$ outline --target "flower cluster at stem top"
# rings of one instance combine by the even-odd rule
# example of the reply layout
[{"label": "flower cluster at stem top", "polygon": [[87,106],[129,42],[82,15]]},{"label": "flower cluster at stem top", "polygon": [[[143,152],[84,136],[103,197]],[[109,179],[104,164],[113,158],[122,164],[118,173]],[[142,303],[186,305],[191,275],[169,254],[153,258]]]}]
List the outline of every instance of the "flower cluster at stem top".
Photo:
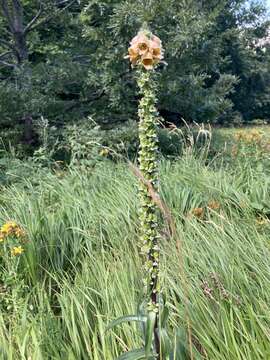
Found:
[{"label": "flower cluster at stem top", "polygon": [[128,55],[126,56],[130,61],[133,67],[137,65],[141,65],[147,70],[151,70],[156,65],[162,61],[164,52],[161,41],[157,36],[153,35],[150,31],[142,30],[131,40],[129,49],[128,50]]}]

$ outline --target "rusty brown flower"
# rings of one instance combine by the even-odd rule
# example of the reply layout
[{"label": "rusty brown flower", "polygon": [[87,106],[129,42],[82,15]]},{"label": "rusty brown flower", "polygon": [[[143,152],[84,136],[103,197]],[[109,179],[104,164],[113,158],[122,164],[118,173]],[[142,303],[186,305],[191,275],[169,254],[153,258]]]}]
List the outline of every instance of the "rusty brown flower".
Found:
[{"label": "rusty brown flower", "polygon": [[194,208],[191,212],[191,214],[199,219],[202,219],[204,215],[204,209],[201,207],[197,207],[199,208]]},{"label": "rusty brown flower", "polygon": [[209,202],[207,206],[209,209],[214,210],[219,210],[220,208],[220,203],[217,201],[213,200]]},{"label": "rusty brown flower", "polygon": [[132,66],[141,65],[147,70],[151,70],[156,65],[163,59],[163,50],[161,42],[159,38],[148,31],[141,31],[131,40],[130,45],[131,45],[128,50],[128,54],[125,58],[129,58],[130,62],[131,62]]}]

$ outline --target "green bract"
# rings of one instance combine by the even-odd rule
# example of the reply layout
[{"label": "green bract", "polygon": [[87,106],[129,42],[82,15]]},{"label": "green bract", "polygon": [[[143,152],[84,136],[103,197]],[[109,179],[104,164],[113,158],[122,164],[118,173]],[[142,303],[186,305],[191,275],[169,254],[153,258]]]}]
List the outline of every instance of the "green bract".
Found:
[{"label": "green bract", "polygon": [[141,98],[138,109],[139,121],[139,137],[140,141],[139,162],[140,171],[143,178],[139,186],[139,192],[141,208],[140,207],[141,240],[142,244],[141,253],[146,257],[144,266],[145,274],[144,283],[146,287],[146,296],[150,298],[148,305],[148,310],[158,312],[159,273],[159,256],[157,220],[157,207],[150,193],[151,189],[156,192],[158,189],[158,160],[157,125],[156,94],[156,83],[154,78],[155,74],[154,69],[149,71],[141,67],[137,71],[137,82],[140,90]]}]

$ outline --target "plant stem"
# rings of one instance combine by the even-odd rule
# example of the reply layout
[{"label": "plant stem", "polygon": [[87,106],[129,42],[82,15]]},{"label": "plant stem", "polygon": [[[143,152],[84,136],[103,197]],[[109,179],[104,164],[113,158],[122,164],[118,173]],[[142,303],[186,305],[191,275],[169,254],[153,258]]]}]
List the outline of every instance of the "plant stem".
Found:
[{"label": "plant stem", "polygon": [[[139,188],[140,198],[140,206],[141,237],[142,245],[141,251],[145,258],[145,274],[144,281],[146,297],[149,299],[147,310],[156,312],[156,322],[154,332],[154,342],[156,354],[159,354],[159,347],[160,349],[158,329],[159,295],[160,291],[159,270],[159,265],[160,251],[158,241],[159,237],[158,230],[157,207],[153,199],[149,193],[149,189],[146,183],[140,182]],[[139,126],[140,152],[139,150],[139,165],[140,171],[143,177],[153,188],[157,193],[158,189],[158,149],[157,122],[156,97],[156,83],[154,78],[155,74],[154,70],[147,71],[141,67],[138,71],[138,84],[142,97],[139,104],[138,112],[140,121]]]}]

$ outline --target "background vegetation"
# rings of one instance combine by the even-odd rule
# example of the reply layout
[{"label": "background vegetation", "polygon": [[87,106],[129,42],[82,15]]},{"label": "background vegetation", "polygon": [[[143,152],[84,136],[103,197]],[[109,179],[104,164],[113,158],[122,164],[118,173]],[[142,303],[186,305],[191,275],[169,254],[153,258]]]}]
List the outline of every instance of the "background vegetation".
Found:
[{"label": "background vegetation", "polygon": [[160,124],[159,131],[161,196],[170,209],[176,224],[177,240],[181,245],[181,256],[176,242],[170,238],[166,224],[159,218],[159,229],[162,236],[162,268],[163,290],[169,309],[169,333],[176,350],[173,359],[253,360],[270,358],[270,290],[269,238],[270,228],[270,156],[269,114],[270,110],[270,69],[269,18],[263,1],[227,0],[84,0],[78,1],[66,0],[0,0],[0,278],[0,359],[112,360],[124,352],[142,345],[138,326],[126,324],[104,333],[110,321],[120,316],[136,312],[142,296],[141,271],[142,267],[138,244],[139,227],[136,179],[128,167],[127,159],[136,161],[138,151],[137,108],[139,95],[129,64],[123,59],[130,41],[145,20],[163,41],[167,63],[159,74],[159,100]]},{"label": "background vegetation", "polygon": [[41,143],[35,124],[42,118],[49,120],[49,126],[62,134],[64,127],[88,120],[89,115],[103,128],[114,128],[131,120],[136,120],[136,112],[138,95],[131,70],[124,59],[130,39],[136,34],[143,21],[147,21],[153,30],[163,41],[166,52],[166,70],[161,72],[159,81],[160,85],[159,108],[163,121],[180,125],[182,117],[187,121],[206,122],[230,125],[250,122],[256,118],[268,122],[270,105],[269,76],[269,43],[267,39],[269,28],[269,18],[263,1],[229,0],[209,0],[205,1],[185,0],[181,1],[167,0],[136,0],[116,1],[76,0],[54,1],[2,0],[0,8],[0,125],[5,142],[22,143],[24,151],[31,151]]},{"label": "background vegetation", "polygon": [[[36,163],[21,162],[20,175],[18,175],[18,159],[10,158],[9,164],[16,163],[7,173],[13,184],[2,188],[0,197],[1,211],[1,225],[12,219],[25,231],[24,252],[15,257],[16,263],[2,262],[0,304],[1,358],[6,359],[115,359],[117,355],[141,345],[138,329],[127,324],[105,333],[106,327],[111,320],[125,314],[134,313],[141,298],[141,261],[138,245],[138,225],[136,180],[124,162],[113,163],[110,159],[98,162],[92,171],[74,166],[68,170],[46,171]],[[175,343],[181,342],[181,354],[175,354],[175,359],[190,359],[187,323],[190,323],[193,359],[264,359],[270,356],[269,335],[270,315],[269,241],[269,134],[261,130],[231,131],[227,134],[223,131],[213,134],[213,141],[218,139],[219,149],[215,141],[209,146],[209,137],[205,144],[205,130],[201,130],[191,142],[183,145],[181,156],[175,161],[163,160],[160,166],[162,197],[170,208],[176,221],[177,235],[181,243],[184,260],[183,265],[175,243],[168,236],[165,224],[161,220],[159,225],[162,235],[162,268],[163,290],[169,309],[169,333]],[[13,240],[9,236],[0,244],[2,259],[6,259]]]}]

